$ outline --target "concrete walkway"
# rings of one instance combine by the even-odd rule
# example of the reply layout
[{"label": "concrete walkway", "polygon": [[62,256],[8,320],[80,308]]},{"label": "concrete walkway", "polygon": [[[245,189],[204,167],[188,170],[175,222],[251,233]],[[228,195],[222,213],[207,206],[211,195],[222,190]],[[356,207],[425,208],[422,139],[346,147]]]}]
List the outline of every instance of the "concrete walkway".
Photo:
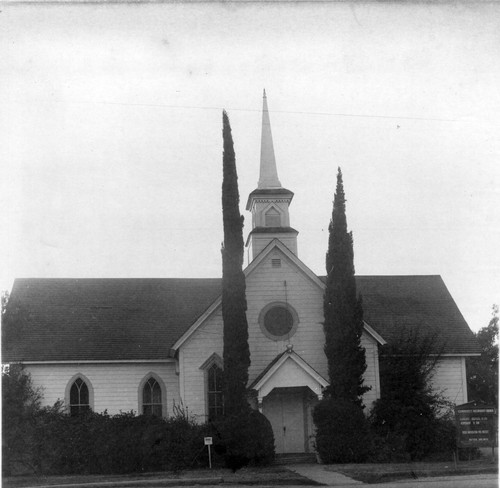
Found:
[{"label": "concrete walkway", "polygon": [[309,479],[318,483],[329,486],[363,485],[363,483],[336,472],[327,470],[325,465],[317,464],[298,464],[296,465],[287,465],[286,467],[292,471]]}]

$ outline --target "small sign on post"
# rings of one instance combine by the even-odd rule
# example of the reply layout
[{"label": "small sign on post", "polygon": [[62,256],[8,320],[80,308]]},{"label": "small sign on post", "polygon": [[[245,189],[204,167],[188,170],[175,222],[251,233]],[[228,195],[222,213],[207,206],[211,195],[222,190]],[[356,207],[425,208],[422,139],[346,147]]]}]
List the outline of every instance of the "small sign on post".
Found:
[{"label": "small sign on post", "polygon": [[208,448],[209,463],[209,467],[210,469],[212,468],[211,459],[211,447],[209,447],[213,444],[213,440],[212,437],[204,437],[204,443]]}]

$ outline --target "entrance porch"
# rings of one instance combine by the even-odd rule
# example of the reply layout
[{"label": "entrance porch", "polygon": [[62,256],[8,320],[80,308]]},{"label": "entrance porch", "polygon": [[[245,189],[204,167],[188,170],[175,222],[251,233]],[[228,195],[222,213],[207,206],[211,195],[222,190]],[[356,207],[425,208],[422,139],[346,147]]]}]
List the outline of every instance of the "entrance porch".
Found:
[{"label": "entrance porch", "polygon": [[270,421],[274,433],[276,454],[305,453],[314,453],[314,426],[312,418],[312,411],[315,405],[322,396],[322,391],[329,383],[318,373],[289,346],[286,351],[276,357],[254,381],[250,387],[257,393],[258,408]]}]

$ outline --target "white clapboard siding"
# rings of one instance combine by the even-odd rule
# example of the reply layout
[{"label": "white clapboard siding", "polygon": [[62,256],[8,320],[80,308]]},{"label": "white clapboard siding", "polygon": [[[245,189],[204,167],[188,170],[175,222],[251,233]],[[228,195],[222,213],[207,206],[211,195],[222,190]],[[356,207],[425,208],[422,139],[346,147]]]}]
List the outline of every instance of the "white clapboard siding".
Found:
[{"label": "white clapboard siding", "polygon": [[[323,350],[324,345],[323,318],[323,291],[279,251],[275,249],[247,279],[247,301],[248,305],[247,316],[249,327],[249,341],[252,361],[249,373],[250,382],[257,377],[273,358],[284,351],[288,343],[292,344],[295,352],[323,376],[327,378],[326,359]],[[286,303],[297,312],[299,319],[299,324],[295,333],[289,340],[281,341],[273,341],[264,334],[259,324],[259,316],[263,308],[271,302],[279,302]],[[272,268],[272,259],[281,259],[281,268]]]},{"label": "white clapboard siding", "polygon": [[467,402],[466,376],[465,367],[465,357],[443,357],[437,365],[432,381],[433,388],[435,391],[443,393],[446,399],[457,405]]},{"label": "white clapboard siding", "polygon": [[109,414],[117,414],[121,412],[131,412],[138,413],[139,403],[139,387],[144,378],[151,373],[160,378],[166,388],[166,415],[172,414],[173,402],[180,403],[178,377],[175,371],[175,362],[169,363],[131,363],[89,364],[43,364],[27,365],[26,369],[31,375],[35,387],[39,386],[43,387],[43,405],[52,405],[59,400],[65,401],[65,391],[68,384],[75,375],[82,374],[90,383],[93,390],[94,402],[93,409],[97,412],[103,412],[107,410]]},{"label": "white clapboard siding", "polygon": [[[323,311],[323,291],[279,251],[275,249],[246,279],[247,313],[251,359],[249,378],[250,383],[262,372],[275,357],[286,349],[287,344],[292,344],[295,352],[324,377],[328,381],[327,362],[324,352]],[[222,315],[220,307],[191,337],[182,347],[180,356],[181,382],[181,390],[184,402],[189,408],[190,412],[203,418],[206,414],[205,405],[205,372],[200,368],[215,352],[222,358],[223,348],[223,330]],[[299,323],[296,332],[289,340],[277,341],[270,339],[263,333],[259,324],[259,316],[263,308],[271,302],[283,302],[289,304],[299,315]],[[373,338],[364,333],[362,343],[366,350],[367,369],[365,375],[366,385],[373,387],[365,396],[365,405],[370,406],[379,395],[378,365],[377,346]],[[272,266],[272,259],[281,259],[281,267],[277,268]]]},{"label": "white clapboard siding", "polygon": [[365,332],[364,332],[361,338],[361,344],[365,349],[365,355],[367,367],[364,374],[364,386],[370,387],[370,390],[365,393],[363,397],[363,402],[368,411],[371,408],[373,404],[380,396],[380,387],[378,349],[378,345],[374,338],[370,336]]},{"label": "white clapboard siding", "polygon": [[223,354],[223,335],[222,316],[221,307],[210,317],[206,321],[181,348],[179,355],[180,379],[181,383],[180,388],[184,405],[188,408],[191,415],[201,422],[206,419],[206,398],[205,370],[201,369],[204,364],[215,352],[221,359]]}]

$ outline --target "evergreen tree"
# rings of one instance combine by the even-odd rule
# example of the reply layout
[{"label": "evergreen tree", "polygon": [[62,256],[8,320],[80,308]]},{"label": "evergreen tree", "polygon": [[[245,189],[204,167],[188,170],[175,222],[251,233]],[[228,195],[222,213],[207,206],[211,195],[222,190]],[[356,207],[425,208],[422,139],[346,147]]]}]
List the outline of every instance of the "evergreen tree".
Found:
[{"label": "evergreen tree", "polygon": [[316,450],[324,463],[364,462],[369,454],[371,446],[371,441],[368,422],[363,412],[362,395],[370,388],[363,386],[363,374],[366,368],[365,351],[361,346],[360,341],[363,328],[363,315],[361,299],[357,297],[354,274],[352,234],[347,232],[347,224],[345,210],[345,198],[341,171],[339,167],[331,221],[329,227],[329,241],[326,259],[327,278],[324,299],[324,311],[325,353],[327,357],[330,386],[326,389],[324,398],[317,404],[313,412],[313,417],[316,427]]},{"label": "evergreen tree", "polygon": [[499,355],[498,342],[499,326],[498,305],[493,305],[493,316],[488,325],[479,330],[475,335],[481,348],[481,357],[471,357],[467,359],[468,386],[469,400],[476,400],[495,405],[498,403],[498,361]]},{"label": "evergreen tree", "polygon": [[239,211],[239,197],[235,157],[230,125],[227,113],[223,111],[223,174],[222,197],[224,240],[222,251],[223,272],[222,289],[223,343],[224,381],[224,395],[225,415],[229,416],[242,413],[249,409],[246,393],[246,387],[248,380],[248,369],[250,365],[250,354],[248,342],[248,327],[246,315],[247,306],[245,293],[246,287],[244,274],[242,270],[244,250],[244,246],[242,230],[243,226],[243,218]]},{"label": "evergreen tree", "polygon": [[344,400],[362,406],[362,395],[370,388],[363,385],[363,375],[366,369],[365,351],[360,342],[363,329],[363,312],[361,298],[357,296],[354,273],[352,233],[347,231],[347,223],[345,209],[345,197],[341,170],[339,167],[331,221],[329,227],[329,243],[326,258],[327,279],[324,300],[324,311],[325,353],[327,357],[330,385],[326,393],[333,398]]}]

